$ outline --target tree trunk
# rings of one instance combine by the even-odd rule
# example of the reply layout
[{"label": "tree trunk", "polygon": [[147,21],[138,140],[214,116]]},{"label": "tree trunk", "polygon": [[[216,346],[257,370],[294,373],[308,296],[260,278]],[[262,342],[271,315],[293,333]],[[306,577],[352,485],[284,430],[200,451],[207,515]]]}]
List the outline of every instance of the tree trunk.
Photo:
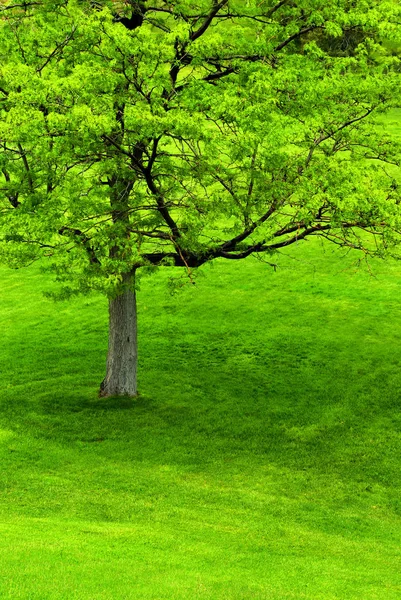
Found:
[{"label": "tree trunk", "polygon": [[136,296],[135,292],[132,288],[133,276],[125,275],[123,281],[124,285],[131,284],[130,288],[126,287],[122,294],[109,300],[109,340],[106,372],[106,376],[101,385],[100,392],[100,397],[121,396],[128,396],[133,397],[137,396],[137,319]]}]

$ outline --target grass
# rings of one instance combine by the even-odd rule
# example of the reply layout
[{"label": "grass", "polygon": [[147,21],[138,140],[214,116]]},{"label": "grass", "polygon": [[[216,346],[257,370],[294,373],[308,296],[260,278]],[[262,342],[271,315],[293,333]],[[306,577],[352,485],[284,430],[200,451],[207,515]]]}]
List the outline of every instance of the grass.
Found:
[{"label": "grass", "polygon": [[0,600],[121,600],[125,599],[312,600],[395,600],[401,596],[401,511],[400,488],[401,458],[401,350],[401,263],[373,263],[374,276],[355,267],[352,257],[342,258],[330,248],[306,243],[280,259],[278,273],[252,258],[240,265],[223,262],[205,268],[197,286],[186,288],[176,296],[168,295],[165,272],[144,280],[139,295],[140,331],[140,399],[99,401],[96,390],[103,375],[107,340],[106,301],[96,296],[58,305],[43,299],[42,291],[53,285],[34,267],[19,273],[1,269],[0,323],[2,332],[0,351]]}]

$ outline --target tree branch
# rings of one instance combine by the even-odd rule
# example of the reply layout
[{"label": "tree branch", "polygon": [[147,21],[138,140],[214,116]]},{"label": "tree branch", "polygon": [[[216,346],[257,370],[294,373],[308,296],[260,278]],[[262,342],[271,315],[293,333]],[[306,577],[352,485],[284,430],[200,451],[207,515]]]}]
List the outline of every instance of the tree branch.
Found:
[{"label": "tree branch", "polygon": [[[17,192],[16,194],[12,195],[13,194],[6,195],[7,198],[11,204],[14,208],[18,208],[20,205],[20,203],[18,199],[19,195]],[[11,183],[11,178],[9,174],[6,169],[2,169],[2,172],[5,178],[7,183]]]},{"label": "tree branch", "polygon": [[293,41],[303,35],[311,31],[318,29],[322,29],[324,27],[322,26],[318,26],[314,25],[302,29],[298,32],[294,34],[282,42],[277,46],[274,48],[274,52],[278,52],[280,51]]},{"label": "tree branch", "polygon": [[241,234],[224,243],[220,248],[223,253],[228,251],[235,250],[237,244],[240,243],[249,237],[257,228],[259,226],[268,220],[269,217],[275,212],[277,207],[274,203],[267,211],[267,212],[263,215],[248,228],[244,230]]},{"label": "tree branch", "polygon": [[93,246],[90,245],[90,239],[85,233],[78,229],[75,229],[67,226],[63,226],[58,232],[62,236],[67,234],[69,237],[76,238],[79,242],[85,249],[88,255],[91,264],[101,264],[95,253]]},{"label": "tree branch", "polygon": [[65,40],[56,46],[56,47],[47,58],[43,64],[37,70],[38,73],[41,74],[43,70],[58,53],[63,51],[64,48],[73,37],[76,31],[76,26],[66,38]]},{"label": "tree branch", "polygon": [[142,26],[147,10],[149,10],[145,6],[144,2],[135,2],[135,6],[133,2],[130,2],[132,8],[132,12],[130,17],[121,16],[115,15],[114,21],[120,23],[127,29],[130,31],[132,31]]},{"label": "tree branch", "polygon": [[33,183],[32,176],[28,161],[26,156],[26,152],[23,150],[22,145],[18,142],[18,147],[24,166],[27,173],[29,187],[32,192],[33,190]]},{"label": "tree branch", "polygon": [[172,218],[164,201],[163,195],[156,185],[152,175],[147,167],[143,172],[147,184],[150,191],[156,200],[157,208],[159,212],[170,229],[172,234],[172,237],[174,241],[178,240],[181,236],[181,233],[175,220]]},{"label": "tree branch", "polygon": [[190,36],[190,41],[194,41],[202,36],[207,30],[210,26],[213,20],[217,14],[220,10],[222,8],[228,3],[228,0],[222,0],[218,3],[217,0],[213,0],[213,5],[211,10],[208,16],[204,22],[199,28],[199,29],[193,32]]}]

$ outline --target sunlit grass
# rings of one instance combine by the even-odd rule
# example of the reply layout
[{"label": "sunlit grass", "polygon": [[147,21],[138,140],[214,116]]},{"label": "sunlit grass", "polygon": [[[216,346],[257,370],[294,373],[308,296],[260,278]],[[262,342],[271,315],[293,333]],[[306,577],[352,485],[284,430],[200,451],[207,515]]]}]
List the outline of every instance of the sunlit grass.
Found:
[{"label": "sunlit grass", "polygon": [[342,258],[330,248],[311,243],[292,248],[292,258],[278,257],[278,272],[252,258],[240,265],[222,262],[204,269],[199,282],[170,297],[164,272],[144,280],[139,294],[140,332],[140,397],[137,401],[97,399],[97,387],[103,375],[107,340],[106,303],[100,296],[58,304],[42,299],[41,291],[52,285],[35,267],[21,272],[1,271],[0,321],[3,333],[1,342],[0,447],[0,599],[226,599],[395,600],[401,593],[400,453],[401,339],[401,263],[372,263],[374,276],[355,267],[355,257]]}]

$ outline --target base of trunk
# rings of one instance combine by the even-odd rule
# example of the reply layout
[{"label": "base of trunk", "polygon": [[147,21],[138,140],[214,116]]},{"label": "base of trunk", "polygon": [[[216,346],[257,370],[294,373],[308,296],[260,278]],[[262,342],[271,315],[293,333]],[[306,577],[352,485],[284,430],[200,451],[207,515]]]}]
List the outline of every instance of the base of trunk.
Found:
[{"label": "base of trunk", "polygon": [[104,380],[103,380],[100,386],[98,397],[101,398],[111,398],[115,397],[130,398],[137,398],[139,395],[138,391],[128,390],[123,387],[110,388]]}]

